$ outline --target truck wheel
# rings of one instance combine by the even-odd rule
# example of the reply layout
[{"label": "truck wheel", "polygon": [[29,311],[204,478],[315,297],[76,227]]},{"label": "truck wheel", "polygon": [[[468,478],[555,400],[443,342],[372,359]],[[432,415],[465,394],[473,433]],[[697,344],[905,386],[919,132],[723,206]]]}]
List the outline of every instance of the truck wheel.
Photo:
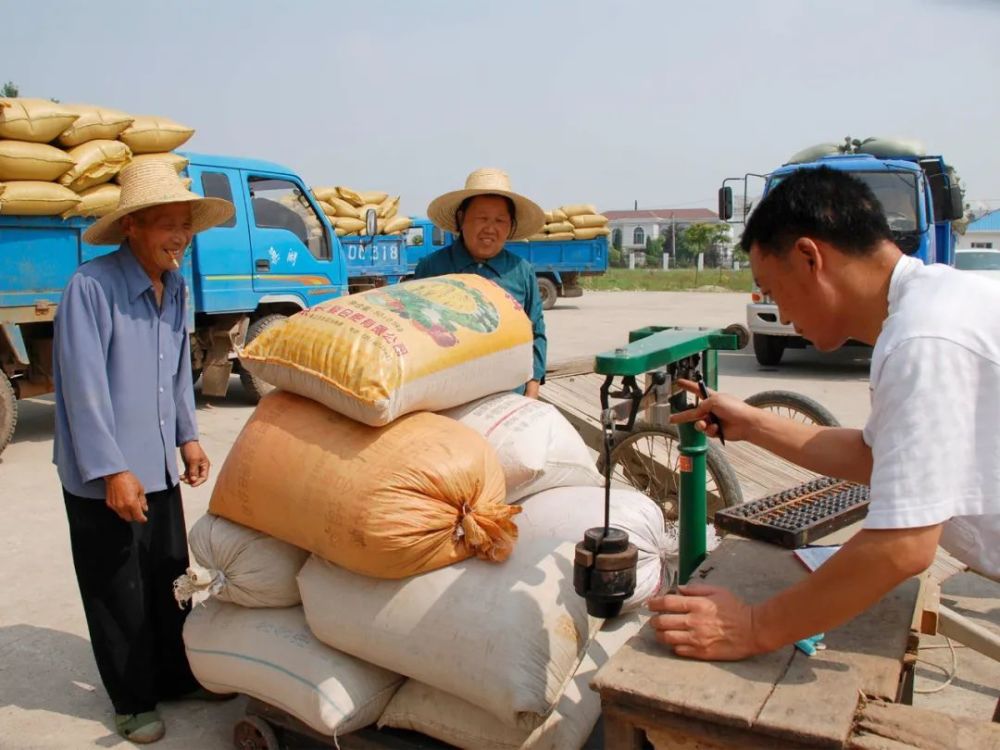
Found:
[{"label": "truck wheel", "polygon": [[785,347],[784,337],[768,335],[754,333],[752,338],[754,352],[757,360],[761,365],[768,366],[775,366],[780,363]]},{"label": "truck wheel", "polygon": [[0,372],[0,452],[1,454],[12,439],[17,419],[17,398],[13,387],[6,374]]},{"label": "truck wheel", "polygon": [[[265,395],[275,387],[251,374],[248,370],[241,368],[239,376],[251,402],[255,404]],[[280,314],[271,314],[258,319],[249,326],[245,341],[248,344],[267,329],[285,320],[287,316]]]},{"label": "truck wheel", "polygon": [[555,283],[550,279],[540,276],[537,280],[541,297],[543,310],[550,310],[555,306],[558,295],[558,290]]}]

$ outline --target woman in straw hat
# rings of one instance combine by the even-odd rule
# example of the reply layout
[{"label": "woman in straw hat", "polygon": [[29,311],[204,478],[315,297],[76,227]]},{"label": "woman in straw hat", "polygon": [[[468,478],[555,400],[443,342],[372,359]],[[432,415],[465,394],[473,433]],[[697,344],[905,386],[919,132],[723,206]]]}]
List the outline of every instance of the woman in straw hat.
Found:
[{"label": "woman in straw hat", "polygon": [[[208,480],[209,462],[198,441],[185,309],[185,283],[178,269],[194,234],[229,220],[235,209],[228,201],[202,197],[185,189],[171,164],[155,161],[129,166],[122,173],[120,207],[91,226],[83,235],[90,245],[119,245],[118,250],[80,266],[64,290],[55,321],[54,368],[56,404],[55,461],[63,488],[75,568],[97,666],[116,712],[116,727],[120,735],[139,744],[157,741],[166,730],[155,706],[163,699],[216,697],[199,687],[188,666],[181,634],[186,611],[179,609],[172,596],[172,581],[186,571],[189,556],[178,481],[195,487]],[[179,448],[185,471],[179,474],[176,457]]]},{"label": "woman in straw hat", "polygon": [[545,372],[547,344],[540,292],[532,265],[504,248],[506,241],[524,239],[538,232],[545,223],[543,210],[535,203],[511,189],[509,177],[503,170],[483,168],[470,173],[463,189],[446,193],[433,200],[427,210],[428,216],[437,226],[458,236],[452,244],[422,259],[415,270],[415,278],[422,278],[454,273],[474,273],[498,283],[522,305],[532,322],[534,338],[533,379],[524,386],[524,394],[535,399]]}]

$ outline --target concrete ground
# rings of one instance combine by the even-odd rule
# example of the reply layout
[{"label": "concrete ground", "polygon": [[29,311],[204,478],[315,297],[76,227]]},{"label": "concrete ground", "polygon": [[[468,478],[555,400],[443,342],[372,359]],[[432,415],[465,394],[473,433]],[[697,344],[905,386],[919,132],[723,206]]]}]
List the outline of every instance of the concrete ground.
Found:
[{"label": "concrete ground", "polygon": [[[59,484],[51,462],[53,411],[51,398],[21,402],[21,416],[15,438],[0,459],[0,721],[0,750],[103,748],[129,747],[114,731],[112,713],[93,660],[73,570]],[[624,342],[630,329],[652,324],[722,326],[743,320],[747,296],[739,293],[588,293],[581,299],[564,301],[547,314],[551,362],[590,355]],[[721,355],[721,388],[744,397],[761,390],[782,389],[798,391],[819,400],[846,425],[862,426],[868,413],[867,360],[863,349],[824,355],[809,350],[788,352],[780,368],[761,368],[749,351]],[[916,697],[916,705],[982,720],[990,719],[1000,686],[1000,665],[959,647],[957,675],[941,692]],[[232,747],[231,728],[243,710],[243,699],[224,704],[174,704],[163,707],[169,733],[157,746],[166,750],[219,750]],[[251,412],[235,379],[228,401],[198,400],[201,439],[217,471],[234,439]],[[969,574],[953,578],[945,588],[942,602],[1000,634],[1000,586]],[[188,526],[205,512],[213,485],[211,481],[201,488],[184,491]],[[932,689],[944,682],[941,671],[921,665],[916,689]],[[950,670],[951,653],[947,648],[927,648],[921,656]],[[940,645],[944,639],[928,639],[928,645]]]}]

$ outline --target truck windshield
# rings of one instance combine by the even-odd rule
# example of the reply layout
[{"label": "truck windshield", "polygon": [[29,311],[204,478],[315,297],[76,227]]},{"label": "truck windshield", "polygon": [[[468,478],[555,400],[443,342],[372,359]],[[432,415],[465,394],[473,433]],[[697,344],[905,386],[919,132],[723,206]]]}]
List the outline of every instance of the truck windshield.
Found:
[{"label": "truck windshield", "polygon": [[[882,207],[892,231],[896,233],[919,233],[919,225],[917,209],[917,183],[915,175],[907,172],[888,171],[882,172],[863,171],[849,173],[854,177],[862,181],[872,190]],[[772,177],[768,185],[768,190],[775,188],[786,175],[777,175]]]},{"label": "truck windshield", "polygon": [[331,257],[330,250],[323,224],[298,185],[288,180],[257,177],[250,177],[249,182],[252,199],[251,203],[256,226],[263,228],[285,229],[295,234],[308,249],[311,254],[318,259],[325,260]]}]

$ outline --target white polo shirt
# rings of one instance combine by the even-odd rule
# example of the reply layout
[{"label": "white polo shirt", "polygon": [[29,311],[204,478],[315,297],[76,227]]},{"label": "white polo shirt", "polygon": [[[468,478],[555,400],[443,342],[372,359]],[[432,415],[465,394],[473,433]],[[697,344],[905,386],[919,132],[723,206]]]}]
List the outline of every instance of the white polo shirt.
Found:
[{"label": "white polo shirt", "polygon": [[993,280],[938,264],[926,266],[914,258],[902,257],[892,273],[888,297],[888,316],[873,350],[870,384],[872,411],[862,436],[873,452],[870,510],[864,527],[874,529],[913,528],[945,522],[940,545],[976,571],[1000,580],[1000,285]]}]

